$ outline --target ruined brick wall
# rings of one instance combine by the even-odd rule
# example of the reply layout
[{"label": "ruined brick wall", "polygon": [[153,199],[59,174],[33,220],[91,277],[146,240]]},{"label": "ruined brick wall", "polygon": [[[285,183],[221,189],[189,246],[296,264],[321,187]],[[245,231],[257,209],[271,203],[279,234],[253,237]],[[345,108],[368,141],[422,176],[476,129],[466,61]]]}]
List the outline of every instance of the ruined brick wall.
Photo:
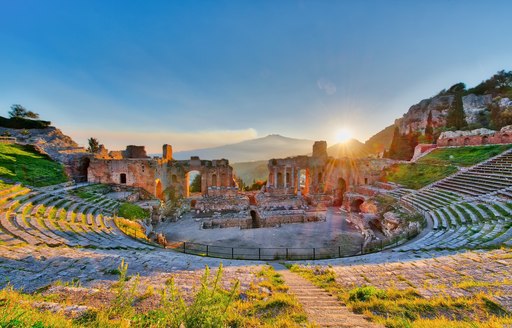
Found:
[{"label": "ruined brick wall", "polygon": [[156,189],[157,179],[160,178],[157,170],[158,162],[156,161],[144,159],[123,159],[119,160],[113,159],[106,160],[94,158],[90,160],[88,171],[88,181],[92,183],[109,183],[120,184],[130,186],[139,187],[144,189],[152,194],[156,195]]},{"label": "ruined brick wall", "polygon": [[438,139],[437,144],[439,147],[460,146],[476,146],[488,144],[507,144],[512,143],[512,133],[508,132],[497,132],[490,135],[472,135]]},{"label": "ruined brick wall", "polygon": [[[111,156],[104,158],[104,152],[91,160],[88,171],[88,181],[92,183],[108,183],[121,184],[143,188],[160,199],[166,200],[189,196],[190,172],[197,171],[201,176],[201,195],[236,195],[236,187],[233,177],[233,168],[229,165],[229,161],[224,159],[209,161],[193,157],[189,160],[183,161],[172,161],[172,150],[169,145],[164,145],[163,150],[167,158],[159,159],[143,158],[146,150],[141,146],[129,146],[122,154],[110,152]],[[126,158],[126,156],[135,156],[141,158]]]},{"label": "ruined brick wall", "polygon": [[124,152],[124,158],[148,158],[145,148],[145,146],[141,146],[129,145]]},{"label": "ruined brick wall", "polygon": [[[383,169],[392,165],[393,161],[386,159],[351,159],[347,158],[339,159],[328,157],[324,153],[326,146],[325,142],[316,142],[314,148],[314,156],[300,156],[281,159],[273,159],[268,162],[269,175],[266,187],[266,191],[273,195],[292,195],[301,194],[309,197],[312,202],[325,205],[330,202],[335,205],[341,205],[343,194],[354,186],[374,183],[380,180]],[[315,200],[320,199],[314,195],[333,195],[329,200]]]}]

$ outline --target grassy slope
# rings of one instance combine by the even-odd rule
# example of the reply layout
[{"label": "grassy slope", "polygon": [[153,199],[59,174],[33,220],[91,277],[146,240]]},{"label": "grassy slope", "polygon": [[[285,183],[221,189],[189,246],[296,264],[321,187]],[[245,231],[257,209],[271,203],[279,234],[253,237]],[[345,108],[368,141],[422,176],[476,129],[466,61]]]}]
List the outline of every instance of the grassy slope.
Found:
[{"label": "grassy slope", "polygon": [[460,166],[471,166],[495,156],[512,147],[512,145],[491,145],[487,146],[474,146],[468,147],[446,148],[437,149],[419,159],[417,163],[422,164],[429,164],[446,165],[450,164]]},{"label": "grassy slope", "polygon": [[398,164],[394,165],[385,171],[385,180],[397,183],[412,189],[418,189],[438,180],[442,179],[456,172],[458,166],[471,166],[497,155],[506,150],[511,148],[512,145],[491,145],[487,146],[480,146],[437,149],[418,160],[417,163],[405,164]]},{"label": "grassy slope", "polygon": [[67,177],[65,173],[62,165],[38,153],[31,146],[12,145],[0,144],[0,177],[35,186],[43,186],[61,183],[67,181]]}]

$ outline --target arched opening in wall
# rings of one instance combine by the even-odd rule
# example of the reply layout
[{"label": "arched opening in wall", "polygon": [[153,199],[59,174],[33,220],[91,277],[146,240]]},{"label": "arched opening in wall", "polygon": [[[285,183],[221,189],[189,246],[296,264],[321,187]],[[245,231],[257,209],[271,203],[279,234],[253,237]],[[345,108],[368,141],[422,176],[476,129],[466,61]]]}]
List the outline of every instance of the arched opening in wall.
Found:
[{"label": "arched opening in wall", "polygon": [[283,174],[280,172],[278,172],[277,177],[277,184],[278,188],[281,187],[283,187]]},{"label": "arched opening in wall", "polygon": [[217,175],[215,174],[213,174],[211,178],[211,186],[216,187],[217,185]]},{"label": "arched opening in wall", "polygon": [[309,194],[309,178],[310,180],[309,174],[309,170],[305,169],[300,169],[298,175],[299,180],[298,182],[299,190],[301,191],[302,195],[306,195],[305,196]]},{"label": "arched opening in wall", "polygon": [[360,208],[364,201],[363,199],[358,199],[360,198],[356,199],[351,202],[350,209],[351,212],[355,212],[357,213],[361,212],[361,208]]},{"label": "arched opening in wall", "polygon": [[226,176],[226,174],[225,173],[221,173],[221,177],[220,184],[221,187],[228,187]]},{"label": "arched opening in wall", "polygon": [[286,183],[285,187],[291,186],[291,175],[288,171],[286,174]]},{"label": "arched opening in wall", "polygon": [[487,136],[483,136],[482,139],[482,144],[484,144],[484,145],[489,143],[488,138]]},{"label": "arched opening in wall", "polygon": [[251,218],[251,222],[252,228],[260,228],[261,226],[261,224],[258,216],[255,210],[251,210],[250,212]]},{"label": "arched opening in wall", "polygon": [[177,184],[178,182],[178,180],[177,175],[174,174],[171,176],[171,180],[172,184]]},{"label": "arched opening in wall", "polygon": [[319,184],[322,183],[322,172],[319,172],[317,178],[318,180],[317,181]]},{"label": "arched opening in wall", "polygon": [[187,190],[186,196],[188,197],[199,194],[202,192],[202,177],[199,171],[195,170],[188,172],[186,176]]},{"label": "arched opening in wall", "polygon": [[447,142],[448,147],[449,146],[453,146],[454,142],[453,143],[453,139],[448,139]]},{"label": "arched opening in wall", "polygon": [[364,184],[367,185],[368,183],[368,178],[365,177],[364,180]]},{"label": "arched opening in wall", "polygon": [[511,137],[507,134],[503,134],[501,138],[501,142],[504,143],[511,143],[510,138]]},{"label": "arched opening in wall", "polygon": [[83,157],[80,163],[78,176],[77,178],[77,182],[87,182],[88,180],[88,170],[90,163],[90,158],[88,157]]},{"label": "arched opening in wall", "polygon": [[465,138],[463,144],[464,142],[465,147],[466,146],[470,144],[470,139],[469,138]]},{"label": "arched opening in wall", "polygon": [[126,174],[125,173],[121,173],[120,176],[120,184],[126,184],[127,182]]},{"label": "arched opening in wall", "polygon": [[161,179],[156,179],[155,182],[155,195],[158,199],[163,200],[164,200],[162,184],[160,180]]},{"label": "arched opening in wall", "polygon": [[341,206],[343,203],[343,196],[346,191],[346,182],[342,177],[338,178],[336,189],[336,197],[333,203],[334,206]]}]

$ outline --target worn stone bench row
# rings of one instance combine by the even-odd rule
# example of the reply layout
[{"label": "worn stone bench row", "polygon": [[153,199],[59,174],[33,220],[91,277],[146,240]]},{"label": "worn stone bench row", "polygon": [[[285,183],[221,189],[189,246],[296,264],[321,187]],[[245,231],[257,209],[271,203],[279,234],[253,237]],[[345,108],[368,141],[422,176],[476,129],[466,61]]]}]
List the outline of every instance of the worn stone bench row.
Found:
[{"label": "worn stone bench row", "polygon": [[41,218],[26,216],[22,214],[9,212],[2,212],[0,218],[0,222],[2,230],[1,235],[5,237],[1,240],[10,245],[20,244],[20,241],[33,245],[40,245],[45,244],[52,247],[65,245],[71,247],[79,246],[84,247],[111,248],[127,248],[148,249],[153,247],[138,242],[127,237],[119,230],[111,218],[100,216],[101,221],[91,225],[75,222],[70,222],[62,220],[51,220],[47,218]]}]

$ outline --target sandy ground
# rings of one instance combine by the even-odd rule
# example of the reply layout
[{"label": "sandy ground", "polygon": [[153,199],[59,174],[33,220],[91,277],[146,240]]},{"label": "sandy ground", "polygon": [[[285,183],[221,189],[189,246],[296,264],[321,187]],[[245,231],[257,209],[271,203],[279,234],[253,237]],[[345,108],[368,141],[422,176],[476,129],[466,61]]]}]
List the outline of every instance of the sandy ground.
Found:
[{"label": "sandy ground", "polygon": [[235,247],[290,248],[335,247],[342,246],[344,250],[358,250],[363,240],[361,233],[345,220],[347,214],[341,212],[336,208],[328,208],[325,222],[319,222],[284,224],[280,227],[272,228],[244,229],[235,228],[213,229],[201,229],[201,220],[197,221],[189,215],[185,215],[179,222],[165,222],[156,227],[156,231],[164,233],[169,241],[186,241],[212,245]]}]

